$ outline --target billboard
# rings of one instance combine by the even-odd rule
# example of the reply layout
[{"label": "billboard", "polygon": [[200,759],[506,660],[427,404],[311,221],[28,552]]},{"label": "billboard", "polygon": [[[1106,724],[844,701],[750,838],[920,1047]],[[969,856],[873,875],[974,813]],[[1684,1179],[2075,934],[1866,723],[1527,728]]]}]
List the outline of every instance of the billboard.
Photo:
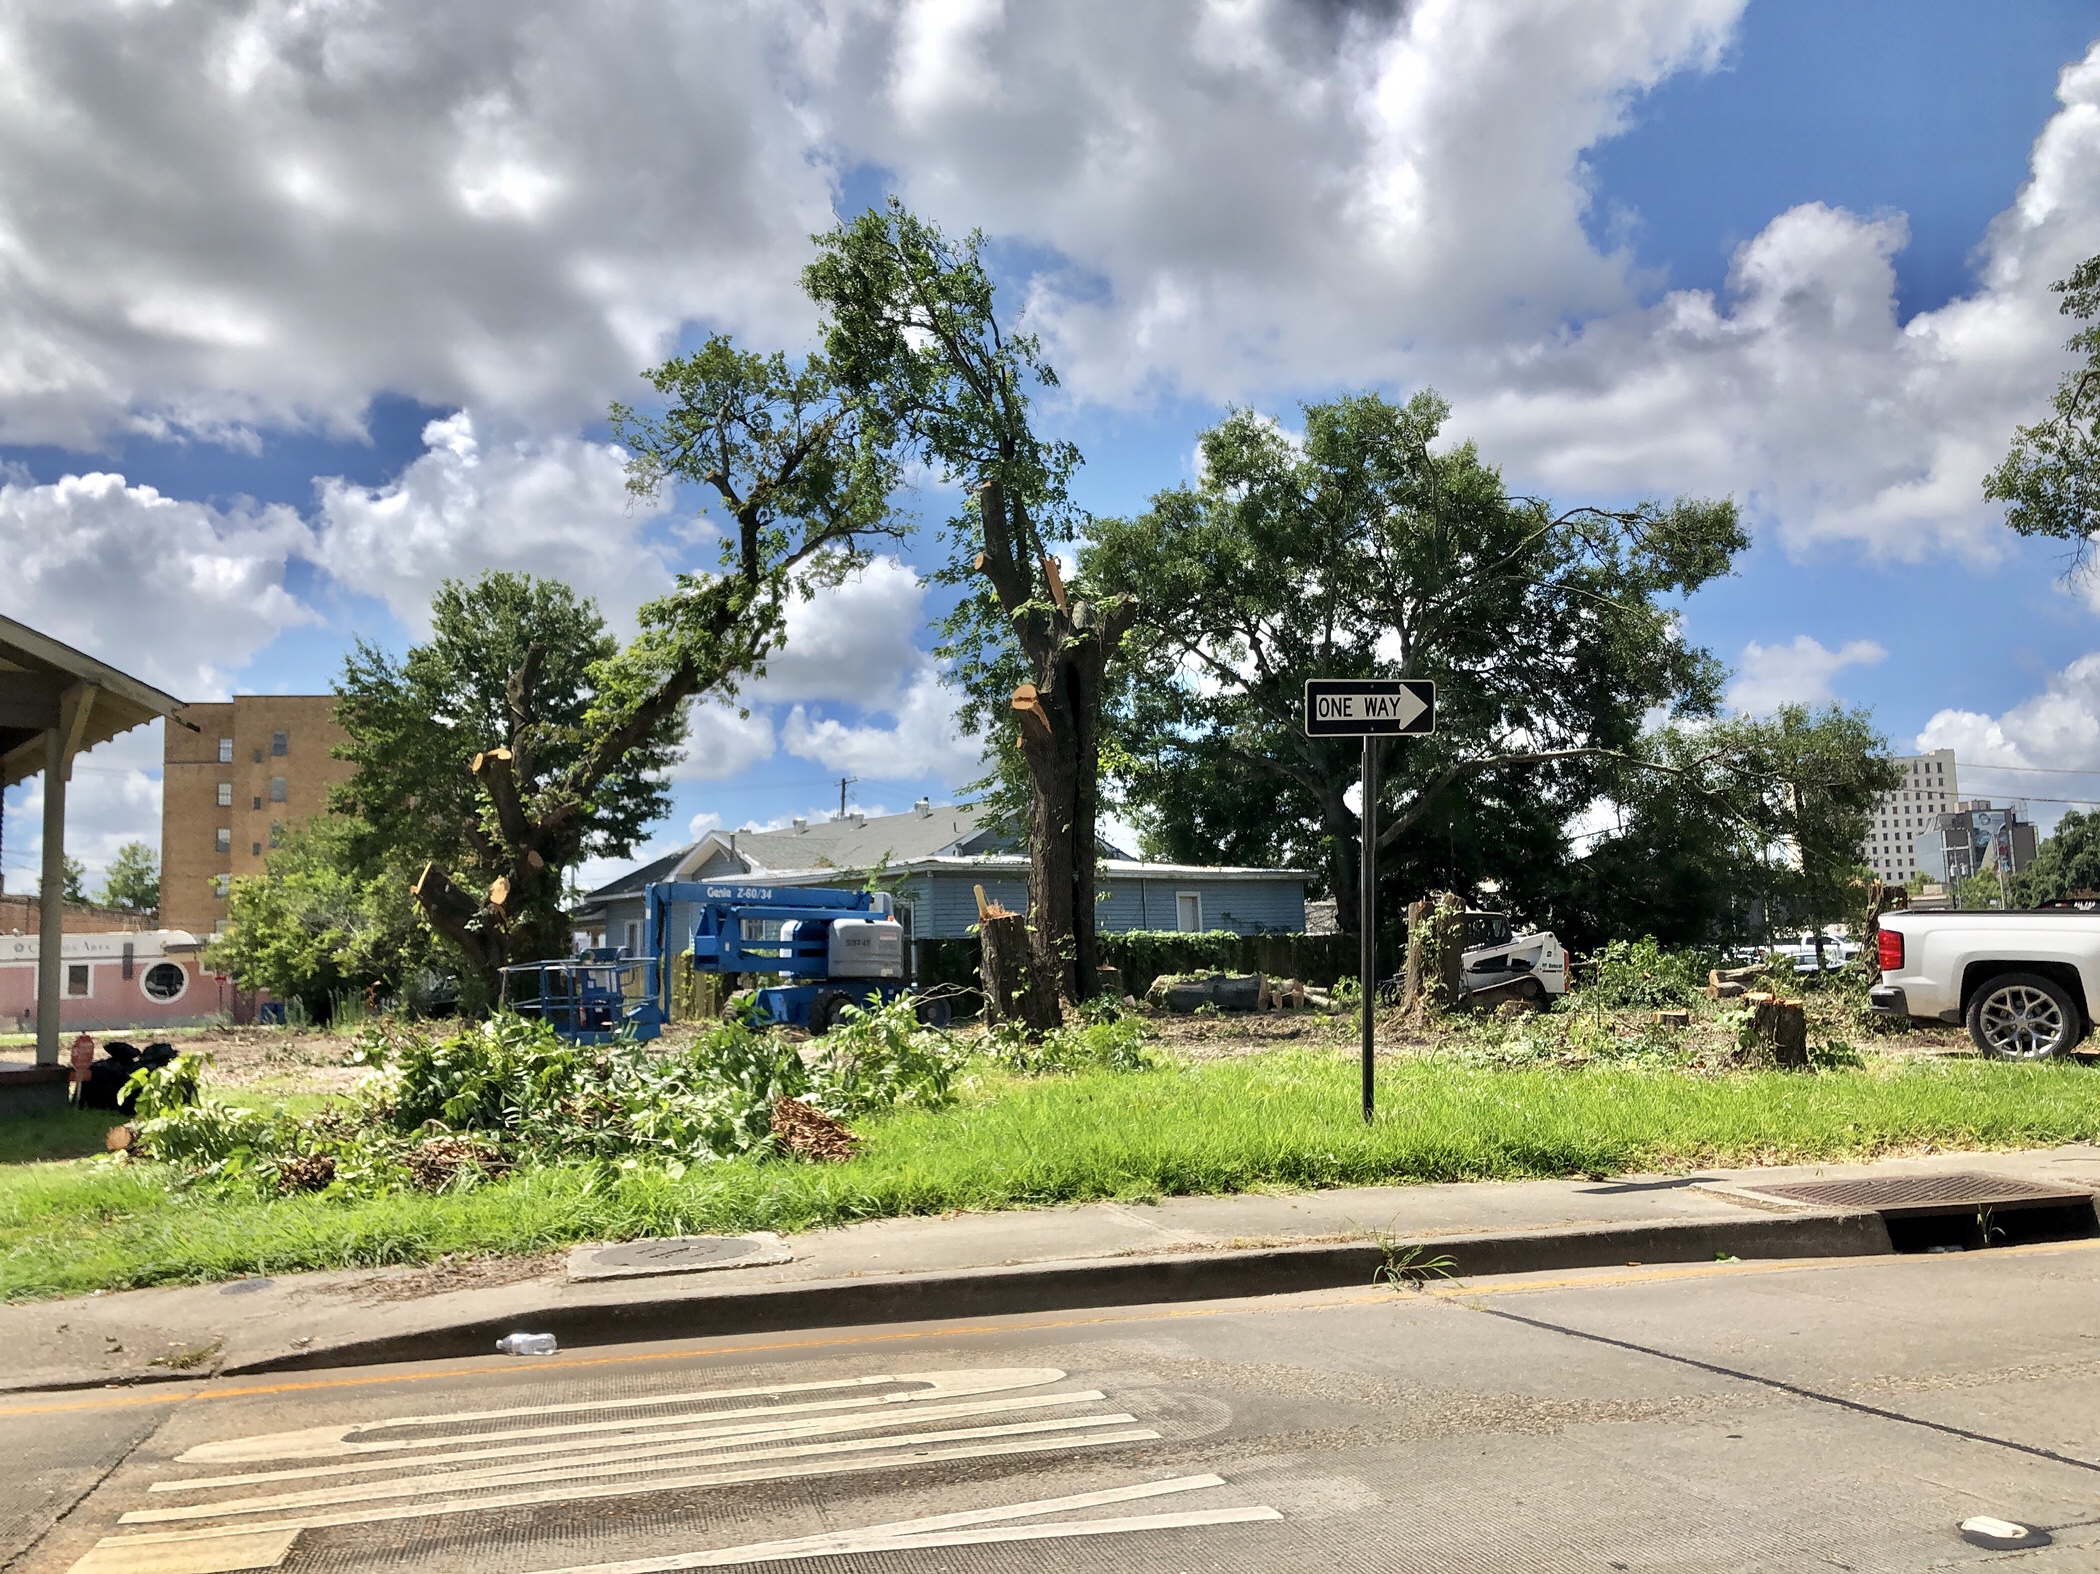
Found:
[{"label": "billboard", "polygon": [[1973,810],[1969,816],[1972,850],[1971,871],[1980,873],[2002,869],[2009,873],[2014,867],[2011,826],[2012,815],[2010,810]]}]

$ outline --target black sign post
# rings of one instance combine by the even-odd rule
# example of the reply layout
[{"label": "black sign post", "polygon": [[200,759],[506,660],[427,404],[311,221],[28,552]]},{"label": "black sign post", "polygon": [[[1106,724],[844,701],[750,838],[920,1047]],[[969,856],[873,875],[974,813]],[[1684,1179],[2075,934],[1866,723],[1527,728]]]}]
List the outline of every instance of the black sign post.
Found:
[{"label": "black sign post", "polygon": [[1362,740],[1361,782],[1360,979],[1362,1002],[1361,1094],[1363,1119],[1369,1124],[1374,1115],[1374,1014],[1377,990],[1375,889],[1378,787],[1376,741],[1379,737],[1425,735],[1435,731],[1435,685],[1427,680],[1334,679],[1305,682],[1304,730],[1309,737],[1361,736]]}]

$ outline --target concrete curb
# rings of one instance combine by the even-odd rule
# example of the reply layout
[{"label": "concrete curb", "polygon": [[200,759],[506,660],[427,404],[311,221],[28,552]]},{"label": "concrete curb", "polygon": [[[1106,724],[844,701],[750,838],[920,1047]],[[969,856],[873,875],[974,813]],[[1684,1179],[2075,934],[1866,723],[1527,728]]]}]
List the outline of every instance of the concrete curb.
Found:
[{"label": "concrete curb", "polygon": [[506,1314],[222,1365],[215,1375],[228,1376],[489,1355],[499,1337],[518,1329],[554,1333],[564,1348],[1157,1303],[1229,1299],[1368,1285],[1387,1261],[1450,1262],[1440,1272],[1458,1278],[1650,1263],[1699,1262],[1727,1256],[1751,1259],[1846,1257],[1889,1254],[1894,1250],[1882,1218],[1873,1212],[1829,1209],[1706,1220],[1395,1238],[1390,1241],[1157,1254],[736,1288],[727,1286],[670,1295],[663,1279],[637,1284],[634,1298],[612,1303],[543,1305]]}]

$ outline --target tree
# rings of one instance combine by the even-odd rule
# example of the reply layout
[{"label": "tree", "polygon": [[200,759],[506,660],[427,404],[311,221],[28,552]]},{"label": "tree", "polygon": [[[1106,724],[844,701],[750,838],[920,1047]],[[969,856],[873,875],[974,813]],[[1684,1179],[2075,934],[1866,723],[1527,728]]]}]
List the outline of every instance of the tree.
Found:
[{"label": "tree", "polygon": [[871,541],[899,536],[887,503],[895,472],[876,430],[842,394],[824,361],[745,354],[720,337],[645,374],[668,405],[658,416],[613,406],[613,430],[630,449],[629,488],[643,496],[684,482],[706,486],[725,512],[719,570],[678,575],[674,592],[639,609],[639,635],[623,648],[607,634],[595,608],[551,582],[489,574],[472,586],[447,585],[433,606],[433,639],[398,665],[362,643],[345,669],[339,713],[358,772],[333,801],[368,826],[361,864],[374,869],[385,847],[412,851],[421,864],[412,888],[432,928],[456,948],[468,977],[493,992],[504,964],[567,953],[562,877],[584,855],[622,856],[667,805],[660,774],[678,752],[688,701],[700,694],[731,695],[780,642],[787,597],[840,579],[867,560]]},{"label": "tree", "polygon": [[2066,348],[2085,356],[2084,365],[2064,375],[2053,398],[2054,416],[2043,422],[2019,427],[2007,456],[1985,480],[1985,498],[2007,504],[2007,523],[2021,535],[2061,539],[2077,544],[2074,570],[2086,567],[2094,540],[2100,533],[2100,324],[2090,321],[2100,314],[2100,256],[2090,258],[2050,287],[2061,295],[2060,313],[2089,324],[2067,340]]},{"label": "tree", "polygon": [[340,993],[374,987],[393,994],[404,990],[430,959],[430,937],[407,885],[391,867],[374,874],[359,874],[358,843],[369,840],[369,828],[338,816],[322,816],[290,829],[282,846],[270,854],[263,875],[242,877],[230,882],[227,927],[207,946],[206,964],[228,973],[243,989],[265,988],[283,1000],[299,1000],[316,1021],[327,1016]]},{"label": "tree", "polygon": [[2042,840],[2030,865],[2014,878],[2020,902],[2026,905],[2100,891],[2100,811],[2068,810],[2051,835]]},{"label": "tree", "polygon": [[1030,422],[1030,389],[1057,385],[1035,338],[1001,326],[978,232],[957,243],[892,200],[819,238],[819,258],[804,272],[805,289],[827,314],[825,346],[841,380],[906,450],[963,490],[966,501],[946,526],[953,553],[935,580],[968,587],[945,627],[941,654],[954,659],[974,732],[997,737],[997,717],[1012,716],[1029,793],[1030,906],[1038,964],[1060,978],[1065,997],[1081,1001],[1096,989],[1095,877],[1103,689],[1109,666],[1137,609],[1132,595],[1099,599],[1062,578],[1051,547],[1071,539],[1076,516],[1067,486],[1081,459],[1074,445],[1040,438]]},{"label": "tree", "polygon": [[1438,682],[1438,732],[1381,746],[1380,871],[1411,895],[1498,880],[1509,903],[1534,910],[1565,885],[1567,822],[1616,784],[1628,766],[1681,770],[1638,751],[1650,711],[1706,716],[1718,705],[1719,665],[1681,636],[1672,599],[1724,573],[1746,540],[1728,501],[1556,510],[1540,499],[1512,495],[1470,444],[1434,451],[1449,408],[1428,392],[1401,405],[1373,393],[1305,406],[1302,440],[1256,412],[1237,411],[1201,438],[1202,480],[1158,494],[1140,519],[1096,521],[1081,561],[1091,579],[1146,599],[1116,711],[1130,765],[1127,788],[1152,850],[1187,859],[1302,860],[1319,869],[1347,928],[1357,926],[1359,816],[1347,800],[1361,773],[1358,739],[1309,740],[1302,731],[1302,687],[1309,677],[1422,677]]},{"label": "tree", "polygon": [[[62,854],[62,877],[61,896],[64,901],[83,904],[88,902],[85,884],[85,867],[78,859],[69,854]],[[38,883],[40,894],[42,889],[41,876]]]},{"label": "tree", "polygon": [[[499,885],[520,866],[488,784],[495,780],[531,796],[572,773],[586,750],[585,723],[595,696],[593,674],[619,652],[595,606],[558,581],[492,571],[469,584],[447,579],[432,600],[430,638],[397,660],[360,639],[338,682],[337,717],[349,738],[338,752],[356,766],[352,777],[331,792],[330,807],[354,827],[348,837],[310,844],[294,867],[310,871],[313,858],[334,851],[348,860],[342,874],[356,884],[388,878],[410,885],[484,986],[494,989],[494,969],[515,956],[560,955],[569,949],[560,906],[559,869],[590,851],[622,852],[668,809],[667,791],[655,775],[673,759],[681,730],[674,714],[593,791],[572,801],[565,844],[542,851],[512,893]],[[466,910],[444,904],[441,893],[462,887],[491,891],[485,903]],[[508,776],[489,756],[509,749]]]},{"label": "tree", "polygon": [[142,913],[157,911],[160,902],[158,856],[148,844],[134,840],[122,845],[105,872],[102,899],[105,905]]},{"label": "tree", "polygon": [[1788,705],[1769,715],[1665,726],[1645,735],[1635,750],[1652,768],[1624,770],[1613,790],[1622,822],[1578,859],[1551,911],[1557,926],[1578,947],[1616,936],[1647,934],[1679,944],[1763,936],[1775,924],[1819,926],[1861,914],[1869,872],[1858,854],[1876,797],[1898,787],[1901,771],[1888,757],[1886,743],[1862,711]]}]

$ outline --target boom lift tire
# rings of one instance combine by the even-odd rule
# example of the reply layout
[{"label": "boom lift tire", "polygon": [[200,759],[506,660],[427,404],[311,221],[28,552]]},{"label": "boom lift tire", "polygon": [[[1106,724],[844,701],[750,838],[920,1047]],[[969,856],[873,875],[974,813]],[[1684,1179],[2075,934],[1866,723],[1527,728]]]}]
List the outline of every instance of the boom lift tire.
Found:
[{"label": "boom lift tire", "polygon": [[837,990],[827,990],[818,994],[809,1010],[809,1032],[812,1037],[824,1037],[837,1022],[840,1012],[853,1002],[845,992]]}]

